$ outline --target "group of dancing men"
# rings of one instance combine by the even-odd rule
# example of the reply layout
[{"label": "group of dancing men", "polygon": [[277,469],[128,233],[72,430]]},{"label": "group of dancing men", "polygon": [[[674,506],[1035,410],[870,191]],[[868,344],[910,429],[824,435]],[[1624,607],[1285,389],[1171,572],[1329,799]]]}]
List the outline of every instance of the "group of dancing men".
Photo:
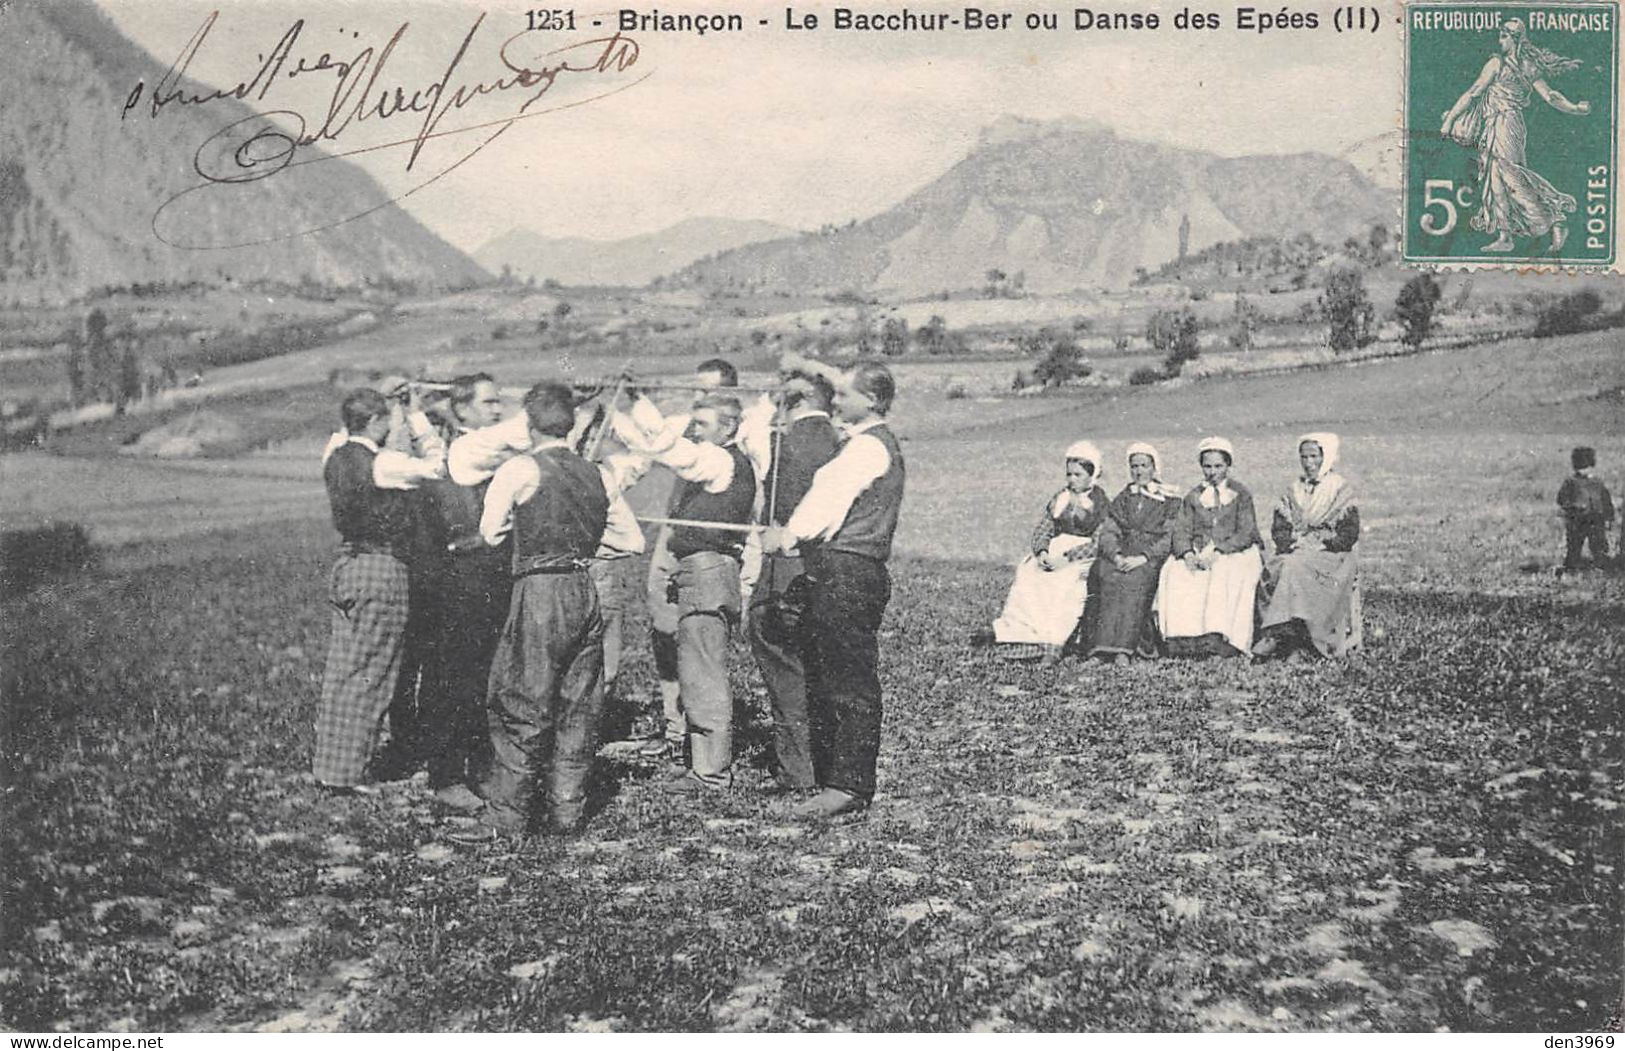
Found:
[{"label": "group of dancing men", "polygon": [[[885,421],[895,395],[895,378],[882,364],[865,363],[848,370],[787,356],[773,388],[741,389],[731,363],[713,358],[682,383],[641,383],[629,375],[586,386],[543,380],[525,393],[521,412],[505,418],[498,384],[484,372],[429,386],[396,375],[346,394],[322,470],[341,547],[330,577],[331,636],[317,714],[313,768],[317,783],[335,794],[363,794],[424,764],[438,802],[473,817],[448,838],[474,843],[541,830],[579,831],[608,688],[619,673],[626,572],[647,549],[643,526],[658,525],[648,579],[663,728],[639,750],[674,760],[681,769],[661,784],[670,793],[703,796],[733,783],[733,705],[727,668],[732,632],[744,622],[770,698],[775,762],[763,789],[784,796],[792,815],[814,821],[862,811],[874,794],[881,719],[877,631],[891,592],[887,567],[904,487],[904,457]],[[667,514],[637,519],[623,495],[657,463],[676,474]],[[664,412],[650,395],[663,388],[683,391],[681,411]]]}]

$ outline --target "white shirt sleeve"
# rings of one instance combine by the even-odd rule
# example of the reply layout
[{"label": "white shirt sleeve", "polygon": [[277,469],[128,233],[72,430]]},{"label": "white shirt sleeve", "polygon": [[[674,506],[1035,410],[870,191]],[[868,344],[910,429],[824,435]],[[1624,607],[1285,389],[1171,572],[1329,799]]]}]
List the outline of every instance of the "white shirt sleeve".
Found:
[{"label": "white shirt sleeve", "polygon": [[702,483],[707,492],[715,494],[725,491],[733,481],[735,461],[727,449],[707,442],[696,442],[680,437],[674,439],[668,448],[654,453],[654,459],[672,469],[683,481]]},{"label": "white shirt sleeve", "polygon": [[628,451],[608,455],[598,464],[604,473],[606,486],[612,492],[625,492],[637,484],[652,466],[652,460],[646,456]]},{"label": "white shirt sleeve", "polygon": [[610,470],[601,464],[600,468],[609,498],[608,516],[600,547],[616,554],[640,554],[646,549],[646,540],[631,508],[618,488],[614,485]]},{"label": "white shirt sleeve", "polygon": [[639,397],[628,413],[616,412],[613,425],[617,436],[632,452],[650,457],[670,468],[684,481],[701,482],[709,493],[722,493],[733,480],[734,458],[725,448],[708,443],[697,443],[683,437],[675,424],[679,418],[664,418],[647,398]]},{"label": "white shirt sleeve", "polygon": [[765,478],[769,469],[772,452],[772,438],[775,407],[771,398],[762,397],[744,411],[738,430],[736,442],[751,461],[756,478],[759,483]]},{"label": "white shirt sleeve", "polygon": [[444,459],[447,452],[446,442],[424,412],[418,410],[406,414],[407,426],[413,448],[419,457]]},{"label": "white shirt sleeve", "polygon": [[332,434],[324,447],[321,458],[323,467],[333,454],[349,440],[349,433],[343,429]]},{"label": "white shirt sleeve", "polygon": [[499,467],[493,475],[485,497],[480,524],[481,537],[491,546],[498,546],[511,530],[513,509],[533,497],[539,488],[541,479],[539,467],[533,457],[513,457]]},{"label": "white shirt sleeve", "polygon": [[662,414],[652,401],[645,396],[639,396],[627,412],[614,412],[612,419],[612,431],[622,443],[635,450],[663,447],[682,435],[689,421],[688,416],[679,414],[668,417]]},{"label": "white shirt sleeve", "polygon": [[872,435],[861,432],[852,436],[841,448],[834,458],[817,471],[810,488],[784,527],[795,541],[828,540],[840,529],[856,499],[886,473],[890,466],[890,455],[885,445]]},{"label": "white shirt sleeve", "polygon": [[373,482],[379,489],[402,490],[414,490],[424,482],[445,477],[446,470],[443,455],[415,457],[397,450],[385,448],[379,450],[373,461]]},{"label": "white shirt sleeve", "polygon": [[465,433],[453,441],[447,455],[448,467],[451,479],[461,485],[470,486],[477,485],[492,477],[495,471],[513,456],[529,450],[532,444],[528,416],[523,412],[496,424]]}]

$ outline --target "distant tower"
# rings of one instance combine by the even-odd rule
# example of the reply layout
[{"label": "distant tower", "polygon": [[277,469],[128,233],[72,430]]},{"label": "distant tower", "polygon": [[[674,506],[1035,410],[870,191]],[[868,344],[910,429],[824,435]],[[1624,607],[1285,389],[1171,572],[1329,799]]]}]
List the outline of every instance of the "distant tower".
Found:
[{"label": "distant tower", "polygon": [[1189,249],[1190,223],[1188,213],[1184,213],[1178,229],[1178,260],[1183,261],[1186,257]]}]

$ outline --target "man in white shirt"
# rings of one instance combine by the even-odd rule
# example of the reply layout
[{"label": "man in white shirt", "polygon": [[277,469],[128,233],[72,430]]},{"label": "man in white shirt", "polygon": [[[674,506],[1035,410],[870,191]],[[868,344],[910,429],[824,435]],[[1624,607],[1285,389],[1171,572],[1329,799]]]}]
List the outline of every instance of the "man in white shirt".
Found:
[{"label": "man in white shirt", "polygon": [[[589,573],[599,593],[601,612],[605,620],[605,691],[614,687],[621,661],[625,582],[624,571],[632,556],[643,553],[647,541],[624,495],[641,479],[650,467],[648,458],[623,451],[603,456],[598,462],[610,500],[608,523]],[[447,456],[450,479],[464,486],[479,486],[489,481],[496,470],[513,457],[531,451],[532,438],[527,415],[523,412],[495,424],[463,433],[452,442]],[[594,401],[576,405],[575,420],[566,441],[579,452],[593,445]]]},{"label": "man in white shirt", "polygon": [[717,391],[699,399],[692,412],[685,437],[677,437],[649,400],[640,397],[629,413],[619,411],[613,419],[617,436],[634,452],[642,453],[672,469],[680,481],[670,504],[671,517],[691,524],[669,526],[665,546],[675,565],[670,579],[675,588],[677,677],[689,749],[689,767],[684,775],[667,783],[669,792],[694,793],[732,784],[732,703],[727,667],[731,629],[741,615],[739,563],[756,494],[756,480],[749,459],[734,441],[740,418],[739,403]]},{"label": "man in white shirt", "polygon": [[762,543],[766,552],[801,550],[811,580],[803,622],[809,666],[808,675],[815,770],[821,792],[792,810],[798,817],[823,818],[865,810],[874,794],[883,702],[878,674],[878,632],[891,589],[887,567],[904,488],[905,472],[901,448],[884,420],[895,397],[895,381],[885,365],[864,363],[845,376],[835,393],[835,412],[847,435],[837,455],[815,473],[812,484],[785,525],[767,530]]},{"label": "man in white shirt", "polygon": [[323,471],[334,524],[341,537],[340,555],[330,578],[331,632],[321,696],[316,715],[316,743],[313,768],[317,782],[333,791],[351,793],[361,790],[400,677],[409,609],[408,553],[414,524],[409,498],[421,484],[444,476],[444,460],[437,456],[415,458],[399,451],[379,448],[391,429],[389,402],[376,391],[361,388],[346,396],[340,411],[347,438],[326,456]]},{"label": "man in white shirt", "polygon": [[556,832],[573,833],[583,824],[586,780],[595,750],[603,704],[603,625],[595,590],[586,570],[607,528],[610,501],[601,470],[575,453],[566,441],[574,416],[570,389],[560,383],[539,383],[525,396],[532,452],[510,458],[496,470],[487,489],[479,523],[479,535],[494,548],[511,537],[513,589],[510,610],[492,663],[487,701],[492,763],[480,790],[486,800],[482,826],[450,835],[455,841],[475,843],[530,830],[541,816],[532,809],[540,788],[548,799],[546,818]]},{"label": "man in white shirt", "polygon": [[[425,543],[413,570],[419,571],[428,601],[428,619],[422,679],[418,694],[419,742],[428,767],[429,785],[441,803],[459,809],[477,809],[482,803],[469,787],[480,775],[474,768],[488,738],[485,713],[485,697],[492,657],[506,617],[511,586],[507,550],[487,546],[479,532],[485,485],[464,486],[446,477],[425,485],[419,520]],[[502,401],[493,376],[477,373],[458,377],[449,384],[444,437],[449,439],[500,422]]]},{"label": "man in white shirt", "polygon": [[[683,714],[677,652],[678,611],[671,579],[677,565],[669,550],[670,528],[661,526],[652,551],[646,585],[646,593],[651,619],[651,647],[662,706],[664,735],[652,737],[643,745],[643,755],[653,758],[664,755],[675,760],[682,760],[688,729]],[[738,386],[737,369],[724,359],[716,358],[702,362],[696,367],[694,389],[700,394]],[[662,425],[657,411],[654,419],[643,422],[657,427],[664,426],[671,436],[686,433],[690,420],[688,413],[666,415]]]},{"label": "man in white shirt", "polygon": [[[806,665],[808,654],[799,618],[808,582],[800,554],[778,553],[767,555],[749,601],[748,636],[769,697],[773,726],[773,791],[797,792],[818,787],[811,746]],[[768,497],[757,502],[762,505],[757,520],[764,525],[785,525],[807,492],[818,469],[832,460],[841,442],[831,418],[833,386],[823,375],[798,371],[785,377],[784,416],[775,438]]]}]

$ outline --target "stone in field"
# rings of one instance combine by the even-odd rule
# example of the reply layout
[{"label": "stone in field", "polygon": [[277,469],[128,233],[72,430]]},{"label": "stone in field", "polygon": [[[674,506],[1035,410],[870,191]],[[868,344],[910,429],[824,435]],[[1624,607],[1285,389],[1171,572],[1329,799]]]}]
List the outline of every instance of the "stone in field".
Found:
[{"label": "stone in field", "polygon": [[907,925],[911,925],[933,914],[952,914],[958,911],[952,902],[941,898],[930,898],[923,900],[909,903],[895,907],[888,912],[889,918],[901,920]]},{"label": "stone in field", "polygon": [[1458,955],[1465,957],[1471,956],[1476,952],[1495,948],[1498,942],[1485,928],[1474,922],[1457,918],[1453,918],[1431,922],[1428,929],[1436,936],[1448,942],[1454,946]]}]

